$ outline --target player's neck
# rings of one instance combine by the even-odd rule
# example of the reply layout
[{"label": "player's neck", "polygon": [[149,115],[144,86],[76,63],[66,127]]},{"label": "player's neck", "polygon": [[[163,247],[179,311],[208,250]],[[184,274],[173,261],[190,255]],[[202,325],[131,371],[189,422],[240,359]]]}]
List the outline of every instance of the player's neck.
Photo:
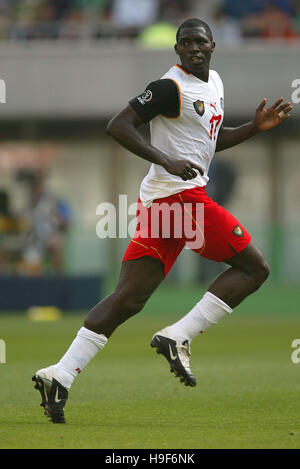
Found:
[{"label": "player's neck", "polygon": [[194,76],[202,81],[207,82],[208,82],[209,78],[209,69],[200,69],[196,71],[197,70],[192,70],[184,65],[181,64],[180,67],[190,74],[194,75]]},{"label": "player's neck", "polygon": [[195,76],[202,81],[207,82],[209,81],[209,71],[205,72],[207,73],[191,73]]}]

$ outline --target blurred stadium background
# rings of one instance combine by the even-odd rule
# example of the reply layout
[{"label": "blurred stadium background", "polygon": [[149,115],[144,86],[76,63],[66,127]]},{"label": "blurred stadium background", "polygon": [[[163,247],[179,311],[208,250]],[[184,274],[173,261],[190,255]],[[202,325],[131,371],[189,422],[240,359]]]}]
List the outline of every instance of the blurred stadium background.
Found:
[{"label": "blurred stadium background", "polygon": [[[140,183],[149,166],[146,162],[130,154],[105,135],[105,126],[112,115],[126,105],[127,101],[141,92],[149,82],[159,78],[176,62],[173,46],[178,25],[189,17],[199,17],[211,24],[217,45],[211,65],[223,78],[225,89],[225,125],[230,126],[252,119],[257,105],[266,96],[269,103],[281,96],[290,101],[293,92],[300,98],[292,83],[299,78],[300,0],[222,0],[0,0],[0,78],[6,83],[6,103],[0,103],[1,118],[0,135],[0,260],[1,310],[21,310],[31,305],[55,305],[67,310],[85,309],[94,304],[98,297],[104,295],[117,279],[121,260],[129,239],[99,239],[96,235],[96,226],[99,219],[95,209],[102,202],[118,203],[119,194],[128,194],[128,205],[136,201]],[[269,286],[275,285],[273,292],[297,290],[300,272],[300,193],[299,136],[300,106],[295,103],[292,118],[286,123],[272,131],[217,155],[211,169],[210,193],[230,210],[249,230],[271,264],[272,272]],[[182,254],[165,282],[166,288],[176,285],[176,292],[204,287],[223,267],[206,261],[187,251]]]},{"label": "blurred stadium background", "polygon": [[[0,0],[0,194],[0,349],[1,411],[0,447],[9,448],[299,448],[299,368],[291,360],[291,342],[299,336],[300,237],[300,201],[299,126],[300,0]],[[186,250],[182,253],[168,277],[149,301],[141,314],[118,329],[103,352],[86,369],[74,387],[67,409],[68,425],[61,430],[43,420],[30,378],[35,370],[57,362],[73,339],[88,309],[113,288],[119,274],[121,260],[129,239],[99,239],[96,235],[98,204],[108,202],[118,207],[119,194],[128,194],[128,205],[137,201],[140,183],[149,166],[146,162],[130,154],[104,134],[109,119],[152,81],[161,77],[177,60],[173,50],[176,29],[183,20],[195,16],[206,20],[212,27],[217,45],[211,65],[223,78],[225,89],[225,122],[227,126],[243,123],[253,118],[256,108],[265,96],[270,104],[279,97],[295,101],[292,117],[280,127],[215,156],[211,170],[208,191],[247,227],[271,265],[272,274],[266,285],[240,305],[236,314],[193,342],[192,367],[200,383],[191,393],[168,376],[167,367],[148,346],[152,333],[186,313],[198,301],[210,282],[225,266],[208,262]],[[58,319],[56,306],[65,312],[59,322],[30,322],[24,313],[28,307],[47,307],[31,309],[31,319]]]}]

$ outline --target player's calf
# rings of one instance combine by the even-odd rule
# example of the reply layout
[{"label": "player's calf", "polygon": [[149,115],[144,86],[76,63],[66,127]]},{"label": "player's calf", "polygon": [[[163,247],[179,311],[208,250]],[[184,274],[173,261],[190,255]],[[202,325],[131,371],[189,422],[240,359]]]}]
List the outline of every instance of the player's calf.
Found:
[{"label": "player's calf", "polygon": [[150,296],[152,292],[137,291],[134,284],[119,288],[117,287],[111,294],[96,305],[88,314],[84,322],[84,327],[99,334],[103,334],[107,337],[110,337],[114,330],[125,321],[142,310]]}]

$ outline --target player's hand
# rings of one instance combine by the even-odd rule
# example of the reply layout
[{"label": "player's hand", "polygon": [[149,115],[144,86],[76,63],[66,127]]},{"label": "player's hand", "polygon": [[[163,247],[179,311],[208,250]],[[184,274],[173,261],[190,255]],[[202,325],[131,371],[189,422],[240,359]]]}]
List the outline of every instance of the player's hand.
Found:
[{"label": "player's hand", "polygon": [[201,175],[204,174],[203,170],[200,165],[195,164],[191,161],[179,159],[172,159],[167,162],[163,167],[171,174],[181,177],[184,181],[192,179],[198,176],[198,170]]},{"label": "player's hand", "polygon": [[258,130],[261,131],[265,131],[270,129],[276,126],[289,118],[290,116],[289,112],[293,109],[293,107],[290,102],[282,103],[284,100],[284,98],[280,98],[269,108],[265,108],[267,100],[265,97],[258,107],[256,111],[255,123]]}]

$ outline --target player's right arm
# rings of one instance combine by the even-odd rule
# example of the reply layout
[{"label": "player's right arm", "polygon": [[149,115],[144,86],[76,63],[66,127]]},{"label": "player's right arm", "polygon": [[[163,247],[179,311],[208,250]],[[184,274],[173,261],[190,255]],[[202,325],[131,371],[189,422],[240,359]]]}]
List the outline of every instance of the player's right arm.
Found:
[{"label": "player's right arm", "polygon": [[[195,169],[200,171],[203,174],[202,168],[191,161],[179,159],[175,157],[167,155],[146,141],[139,132],[138,128],[159,114],[163,112],[163,107],[160,103],[159,96],[163,86],[164,92],[169,90],[165,83],[157,83],[164,81],[172,81],[170,80],[159,80],[147,88],[151,90],[151,98],[148,103],[145,99],[145,105],[149,107],[140,111],[137,99],[131,101],[130,104],[113,117],[108,124],[106,131],[119,143],[126,149],[149,162],[163,166],[169,173],[180,177],[184,180],[192,179],[198,176]],[[164,93],[163,104],[166,93]],[[172,87],[169,92],[172,93]]]}]

